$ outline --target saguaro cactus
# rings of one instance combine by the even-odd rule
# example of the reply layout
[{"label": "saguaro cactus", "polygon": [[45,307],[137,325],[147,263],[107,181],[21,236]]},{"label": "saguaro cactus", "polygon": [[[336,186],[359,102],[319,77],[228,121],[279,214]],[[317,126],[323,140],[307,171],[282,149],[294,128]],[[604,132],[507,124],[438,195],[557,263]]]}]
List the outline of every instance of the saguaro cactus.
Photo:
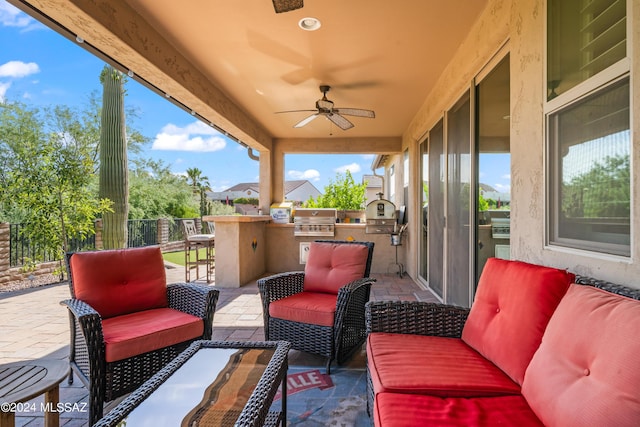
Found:
[{"label": "saguaro cactus", "polygon": [[105,66],[100,77],[103,88],[103,103],[101,116],[99,185],[99,195],[112,201],[112,212],[105,212],[103,216],[103,245],[105,249],[125,248],[127,244],[128,196],[128,172],[126,127],[124,107],[124,78],[122,73],[109,66]]}]

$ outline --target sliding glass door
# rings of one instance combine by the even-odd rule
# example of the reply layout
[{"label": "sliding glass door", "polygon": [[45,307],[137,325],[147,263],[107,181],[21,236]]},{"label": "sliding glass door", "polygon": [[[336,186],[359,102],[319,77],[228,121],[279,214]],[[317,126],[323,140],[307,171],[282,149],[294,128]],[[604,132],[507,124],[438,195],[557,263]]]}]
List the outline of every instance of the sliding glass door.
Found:
[{"label": "sliding glass door", "polygon": [[420,146],[421,161],[420,170],[422,225],[418,271],[421,280],[446,303],[469,307],[473,300],[478,279],[488,257],[510,258],[510,83],[509,55],[496,59],[492,67],[477,77],[473,91],[468,91],[444,114],[443,118],[432,128]]},{"label": "sliding glass door", "polygon": [[454,106],[447,114],[447,132],[446,136],[447,168],[446,221],[445,228],[446,284],[445,297],[447,303],[463,306],[469,306],[471,301],[469,288],[470,276],[470,232],[471,176],[471,149],[470,97],[468,91]]}]

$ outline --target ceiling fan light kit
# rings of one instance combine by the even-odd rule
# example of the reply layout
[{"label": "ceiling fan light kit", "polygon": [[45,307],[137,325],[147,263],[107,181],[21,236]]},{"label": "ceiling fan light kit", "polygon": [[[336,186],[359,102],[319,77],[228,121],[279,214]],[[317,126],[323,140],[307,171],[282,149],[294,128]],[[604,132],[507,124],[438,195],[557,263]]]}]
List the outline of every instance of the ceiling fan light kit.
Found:
[{"label": "ceiling fan light kit", "polygon": [[280,13],[287,12],[294,10],[299,9],[303,7],[303,0],[273,0],[273,5],[276,13]]},{"label": "ceiling fan light kit", "polygon": [[343,115],[368,118],[375,118],[375,112],[371,110],[352,108],[334,108],[334,102],[327,99],[326,94],[331,88],[327,85],[321,85],[320,90],[323,94],[322,98],[316,101],[316,110],[299,110],[281,111],[276,113],[305,112],[312,112],[314,113],[295,124],[293,128],[300,128],[306,125],[321,115],[325,117],[337,126],[343,130],[347,130],[355,126]]}]

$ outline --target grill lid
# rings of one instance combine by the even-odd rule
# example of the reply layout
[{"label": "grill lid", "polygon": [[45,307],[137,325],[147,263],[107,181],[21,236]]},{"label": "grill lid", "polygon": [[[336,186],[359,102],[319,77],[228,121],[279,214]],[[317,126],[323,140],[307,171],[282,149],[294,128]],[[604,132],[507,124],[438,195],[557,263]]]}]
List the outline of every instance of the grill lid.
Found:
[{"label": "grill lid", "polygon": [[307,208],[302,208],[295,211],[294,223],[319,224],[335,224],[337,214],[337,210],[332,208],[323,208],[319,209]]}]

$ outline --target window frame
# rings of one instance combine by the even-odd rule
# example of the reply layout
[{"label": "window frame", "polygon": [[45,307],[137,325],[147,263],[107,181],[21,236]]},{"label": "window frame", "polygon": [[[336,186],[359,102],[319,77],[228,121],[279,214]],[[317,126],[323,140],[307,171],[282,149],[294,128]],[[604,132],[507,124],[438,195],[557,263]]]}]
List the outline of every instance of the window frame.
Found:
[{"label": "window frame", "polygon": [[[633,226],[634,210],[634,159],[633,132],[634,127],[633,118],[633,81],[631,69],[631,51],[632,47],[631,20],[631,1],[627,1],[626,5],[627,21],[627,48],[625,57],[593,76],[579,83],[551,100],[547,100],[547,63],[549,55],[547,42],[550,29],[548,19],[545,17],[544,48],[543,99],[545,182],[545,234],[544,238],[545,248],[579,251],[601,255],[619,257],[627,260],[631,258],[634,250],[634,230]],[[586,98],[606,91],[624,79],[629,79],[630,103],[629,107],[630,153],[630,214],[629,245],[609,244],[593,241],[565,238],[559,238],[558,233],[560,210],[558,196],[560,192],[558,188],[551,188],[555,184],[559,184],[559,167],[556,147],[551,134],[554,129],[552,125],[552,120],[565,110],[577,105]],[[622,246],[627,249],[621,251]],[[549,6],[546,1],[545,7]]]}]

